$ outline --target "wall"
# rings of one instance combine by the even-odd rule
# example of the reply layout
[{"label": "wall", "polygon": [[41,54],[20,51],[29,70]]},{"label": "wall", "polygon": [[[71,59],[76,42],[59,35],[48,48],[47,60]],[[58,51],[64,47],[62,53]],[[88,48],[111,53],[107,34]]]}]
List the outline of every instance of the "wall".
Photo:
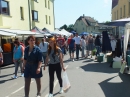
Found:
[{"label": "wall", "polygon": [[[119,0],[118,5],[113,8],[112,11],[112,20],[116,20],[124,18],[126,18],[130,17],[130,13],[129,4],[129,0]],[[121,14],[120,8],[122,8],[122,17],[121,17],[120,13]],[[124,13],[124,4],[125,6],[125,16]],[[119,12],[117,12],[117,11],[118,11]],[[118,13],[118,16],[117,14]]]},{"label": "wall", "polygon": [[[28,0],[15,0],[11,1],[13,0],[7,0],[9,1],[10,15],[8,16],[9,15],[4,15],[2,14],[3,27],[4,26],[10,26],[10,29],[16,29],[25,30],[29,30],[29,24],[28,9]],[[24,11],[24,20],[21,20],[20,10],[20,6],[23,7]]]},{"label": "wall", "polygon": [[[38,11],[38,22],[32,21],[32,27],[36,26],[40,28],[41,29],[45,27],[51,31],[54,31],[54,23],[53,8],[53,4],[54,2],[50,0],[47,0],[46,0],[47,2],[47,9],[45,6],[45,0],[40,0],[37,2],[39,3],[32,1],[32,10],[34,10]],[[48,17],[48,24],[46,24],[46,20],[45,15],[47,15]],[[49,24],[49,16],[51,17],[51,24]],[[48,1],[50,2],[50,10],[48,7]]]}]

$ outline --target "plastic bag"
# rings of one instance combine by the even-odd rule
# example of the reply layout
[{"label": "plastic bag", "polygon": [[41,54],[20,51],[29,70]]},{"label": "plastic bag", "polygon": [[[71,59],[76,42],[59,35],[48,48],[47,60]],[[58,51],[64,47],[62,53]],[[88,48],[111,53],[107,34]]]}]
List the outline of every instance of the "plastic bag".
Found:
[{"label": "plastic bag", "polygon": [[126,66],[126,62],[123,62],[122,67],[121,65],[120,73],[123,74]]},{"label": "plastic bag", "polygon": [[63,88],[64,92],[67,92],[70,88],[71,86],[66,72],[63,72]]}]

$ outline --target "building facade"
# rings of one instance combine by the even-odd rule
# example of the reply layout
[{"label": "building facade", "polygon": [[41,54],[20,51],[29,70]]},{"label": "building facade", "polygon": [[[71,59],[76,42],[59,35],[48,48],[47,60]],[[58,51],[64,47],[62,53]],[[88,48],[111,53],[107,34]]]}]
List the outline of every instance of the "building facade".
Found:
[{"label": "building facade", "polygon": [[0,28],[16,29],[23,30],[30,30],[35,26],[41,29],[45,27],[46,28],[50,30],[50,31],[54,31],[55,26],[54,9],[54,0],[0,0]]},{"label": "building facade", "polygon": [[112,20],[116,20],[130,17],[130,0],[112,0]]},{"label": "building facade", "polygon": [[74,25],[74,30],[79,33],[85,32],[94,33],[96,33],[100,31],[98,30],[99,28],[98,22],[95,20],[94,19],[94,18],[87,16],[83,16],[85,15],[81,16],[76,20],[76,21]]}]

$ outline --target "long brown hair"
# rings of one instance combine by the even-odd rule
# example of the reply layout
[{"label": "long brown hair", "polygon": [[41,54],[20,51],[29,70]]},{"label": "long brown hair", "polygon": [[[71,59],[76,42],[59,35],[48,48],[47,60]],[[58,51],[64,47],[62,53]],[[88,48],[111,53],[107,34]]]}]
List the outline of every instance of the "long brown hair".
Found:
[{"label": "long brown hair", "polygon": [[[57,54],[58,52],[58,47],[56,43],[56,39],[54,38],[55,37],[51,38],[48,40],[54,42],[54,54]],[[50,45],[48,47],[48,56],[50,54],[52,49]]]}]

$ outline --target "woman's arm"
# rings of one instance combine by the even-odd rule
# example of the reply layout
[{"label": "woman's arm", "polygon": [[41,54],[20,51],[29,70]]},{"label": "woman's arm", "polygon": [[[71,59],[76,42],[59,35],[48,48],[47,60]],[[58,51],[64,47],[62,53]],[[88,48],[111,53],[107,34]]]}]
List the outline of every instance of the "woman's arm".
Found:
[{"label": "woman's arm", "polygon": [[47,56],[45,60],[44,71],[45,69],[46,65],[47,67],[48,60],[49,58],[47,53]]},{"label": "woman's arm", "polygon": [[60,51],[60,62],[63,70],[65,71],[65,69],[63,63],[62,53]]}]

